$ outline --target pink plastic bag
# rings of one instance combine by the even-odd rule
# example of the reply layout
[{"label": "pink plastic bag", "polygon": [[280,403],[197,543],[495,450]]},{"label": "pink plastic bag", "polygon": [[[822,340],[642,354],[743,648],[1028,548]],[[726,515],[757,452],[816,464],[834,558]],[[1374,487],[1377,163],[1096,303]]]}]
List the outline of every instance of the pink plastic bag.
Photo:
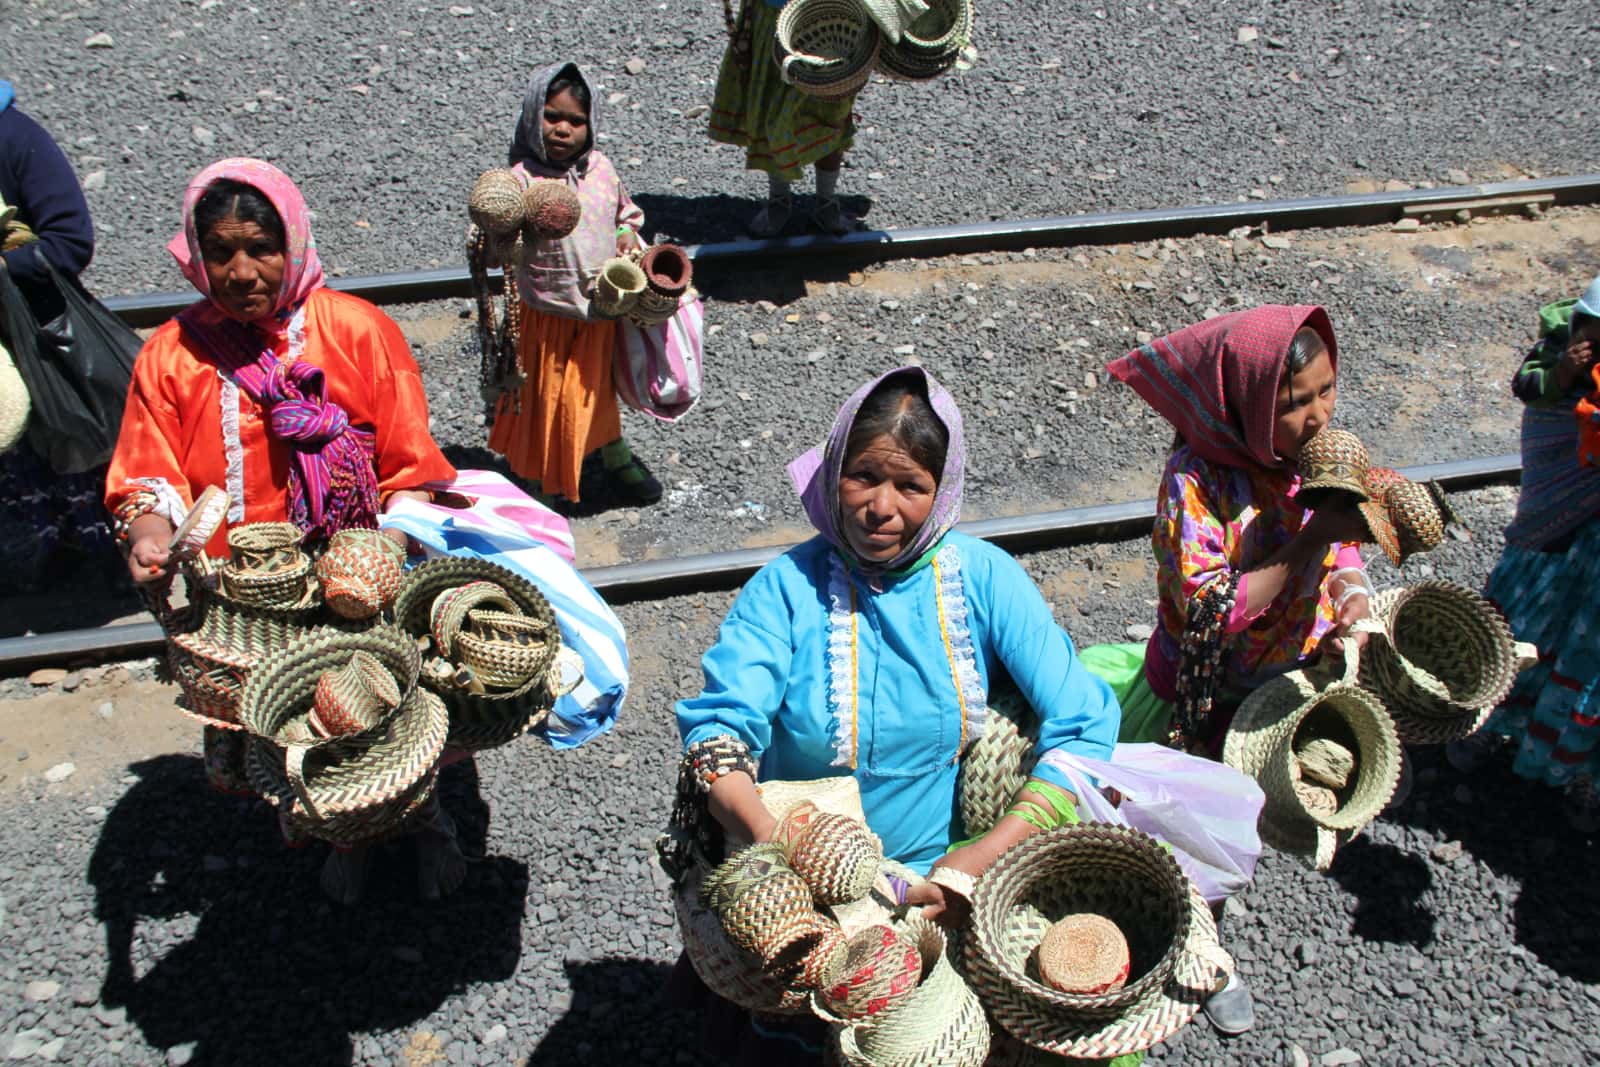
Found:
[{"label": "pink plastic bag", "polygon": [[[1262,848],[1257,827],[1265,796],[1252,778],[1226,765],[1155,744],[1117,744],[1109,762],[1052,750],[1039,758],[1067,776],[1079,798],[1080,813],[1086,820],[1132,826],[1172,845],[1176,859],[1208,902],[1217,903],[1249,885]],[[1109,786],[1122,795],[1122,804],[1114,806],[1099,789]]]},{"label": "pink plastic bag", "polygon": [[466,499],[470,506],[466,508],[406,501],[406,507],[417,515],[427,517],[445,529],[478,534],[492,542],[503,541],[518,548],[530,537],[550,547],[569,564],[575,561],[575,544],[568,521],[496,472],[479,470],[458,470],[455,480],[427,482],[421,488]]},{"label": "pink plastic bag", "polygon": [[703,342],[703,304],[698,296],[683,299],[670,319],[656,326],[642,327],[627,319],[618,320],[613,359],[615,385],[620,398],[632,408],[665,422],[674,422],[689,412],[701,395]]}]

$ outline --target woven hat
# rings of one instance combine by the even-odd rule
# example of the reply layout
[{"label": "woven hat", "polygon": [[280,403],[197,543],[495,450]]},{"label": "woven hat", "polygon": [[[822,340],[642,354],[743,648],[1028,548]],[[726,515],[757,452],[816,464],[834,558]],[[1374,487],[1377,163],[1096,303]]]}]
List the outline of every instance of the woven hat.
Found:
[{"label": "woven hat", "polygon": [[394,602],[404,578],[403,561],[397,554],[393,540],[377,531],[347,530],[335,533],[315,567],[324,602],[336,614],[344,618],[357,620],[373,618]]},{"label": "woven hat", "polygon": [[909,80],[927,80],[943,74],[956,65],[963,51],[970,45],[974,30],[974,12],[971,0],[929,0],[929,11],[911,21],[898,41],[885,40],[876,60],[879,70],[892,77]]},{"label": "woven hat", "polygon": [[1324,427],[1303,446],[1297,460],[1301,480],[1297,497],[1306,507],[1316,509],[1332,503],[1359,503],[1368,500],[1368,492],[1362,480],[1369,466],[1368,452],[1356,435],[1348,431]]},{"label": "woven hat", "polygon": [[684,249],[676,244],[664,243],[653,246],[644,253],[639,264],[646,276],[648,288],[654,293],[677,300],[689,290],[693,276],[692,261]]},{"label": "woven hat", "polygon": [[914,989],[891,1007],[860,1025],[835,1027],[832,1049],[842,1063],[856,1067],[918,1067],[935,1064],[945,1067],[982,1067],[990,1051],[991,1033],[981,1002],[954,967],[943,929],[914,911],[896,925],[896,932],[916,948],[922,977]]},{"label": "woven hat", "polygon": [[7,348],[0,343],[0,453],[7,451],[17,443],[24,433],[31,410],[30,394]]},{"label": "woven hat", "polygon": [[851,96],[866,84],[877,60],[883,34],[858,0],[790,0],[779,13],[773,45],[774,57],[784,81],[802,93],[827,100]]},{"label": "woven hat", "polygon": [[1357,623],[1355,630],[1371,635],[1360,655],[1360,682],[1387,705],[1402,739],[1412,743],[1439,743],[1464,737],[1476,730],[1508,693],[1523,663],[1506,621],[1493,604],[1480,595],[1448,581],[1432,580],[1404,588],[1385,590],[1374,597],[1370,617]]},{"label": "woven hat", "polygon": [[[443,699],[450,714],[450,746],[478,751],[507,743],[545,719],[555,699],[577,685],[584,675],[581,658],[561,645],[554,615],[540,590],[521,575],[486,560],[461,557],[447,557],[424,562],[409,572],[393,607],[396,624],[413,638],[433,640],[421,683]],[[457,626],[450,651],[454,653],[465,618],[458,624],[434,609],[440,595],[475,582],[489,583],[503,593],[513,612],[544,625],[552,651],[548,672],[514,689],[489,691],[469,669],[441,654],[432,623],[438,618],[443,635],[450,639],[451,625]],[[462,609],[463,617],[473,608],[490,607],[486,601]]]},{"label": "woven hat", "polygon": [[258,737],[251,740],[246,766],[251,785],[276,808],[289,829],[342,846],[381,840],[407,831],[416,814],[432,795],[449,718],[439,698],[418,687],[388,722],[387,729],[361,747],[323,746],[296,767],[280,746]]},{"label": "woven hat", "polygon": [[968,746],[961,759],[957,795],[964,832],[969,836],[984,834],[999,821],[1031,773],[1036,761],[1038,718],[1015,688],[1007,688],[992,695],[983,734]]},{"label": "woven hat", "polygon": [[506,168],[495,168],[483,172],[475,182],[468,199],[468,212],[473,222],[486,233],[499,238],[509,236],[521,228],[525,219],[523,187],[514,172]]},{"label": "woven hat", "polygon": [[1069,993],[1090,994],[1113,991],[1122,987],[1128,978],[1131,962],[1126,939],[1113,921],[1101,915],[1090,913],[1074,913],[1059,920],[1050,927],[1036,950],[1036,967],[1042,980],[1056,990]]},{"label": "woven hat", "polygon": [[169,542],[169,557],[180,563],[196,559],[202,555],[206,546],[225,521],[230,498],[224,490],[216,486],[208,486],[202,491],[176,528]]},{"label": "woven hat", "polygon": [[646,274],[631,257],[619,256],[605,260],[597,276],[591,302],[596,313],[615,319],[628,313],[648,286]]},{"label": "woven hat", "polygon": [[[1014,1037],[1041,1051],[1076,1058],[1106,1058],[1143,1050],[1172,1036],[1192,1018],[1202,1001],[1233,969],[1232,960],[1219,948],[1210,909],[1167,851],[1152,837],[1127,827],[1085,823],[1032,836],[1004,854],[980,877],[973,897],[971,922],[962,948],[968,979],[993,1019]],[[1131,980],[1120,989],[1096,994],[1064,994],[1039,980],[1034,953],[1054,922],[1084,911],[1108,917],[1128,937]]]},{"label": "woven hat", "polygon": [[[1232,720],[1224,744],[1224,762],[1257,780],[1266,796],[1260,826],[1263,840],[1324,870],[1337,847],[1358,832],[1389,803],[1399,782],[1402,750],[1392,719],[1379,701],[1356,684],[1354,641],[1345,644],[1343,677],[1331,678],[1322,672],[1294,671],[1266,682],[1247,697]],[[1346,787],[1331,791],[1334,803],[1316,790],[1328,788],[1318,782],[1305,782],[1301,754],[1319,740],[1330,741],[1351,754],[1354,766]]]},{"label": "woven hat", "polygon": [[532,182],[523,193],[524,239],[560,240],[568,236],[576,229],[581,217],[581,206],[578,196],[563,180],[541,179]]},{"label": "woven hat", "polygon": [[808,885],[817,904],[823,906],[847,903],[865,895],[876,879],[883,860],[882,842],[863,822],[843,815],[817,812],[785,851],[790,865]]}]

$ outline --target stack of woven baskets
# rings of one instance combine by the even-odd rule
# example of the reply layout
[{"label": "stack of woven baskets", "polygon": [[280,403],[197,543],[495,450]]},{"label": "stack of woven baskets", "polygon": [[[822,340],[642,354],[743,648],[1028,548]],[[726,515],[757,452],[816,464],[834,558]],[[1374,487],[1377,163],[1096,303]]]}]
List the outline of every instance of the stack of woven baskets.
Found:
[{"label": "stack of woven baskets", "polygon": [[975,21],[970,0],[792,0],[781,11],[772,48],[784,80],[803,93],[823,99],[844,99],[861,90],[875,69],[896,78],[928,81],[952,69],[970,45]]},{"label": "stack of woven baskets", "polygon": [[684,300],[694,298],[692,261],[685,249],[671,243],[665,243],[609,259],[603,265],[596,279],[590,305],[597,314],[610,318],[626,318],[642,328],[649,328],[669,320]]}]

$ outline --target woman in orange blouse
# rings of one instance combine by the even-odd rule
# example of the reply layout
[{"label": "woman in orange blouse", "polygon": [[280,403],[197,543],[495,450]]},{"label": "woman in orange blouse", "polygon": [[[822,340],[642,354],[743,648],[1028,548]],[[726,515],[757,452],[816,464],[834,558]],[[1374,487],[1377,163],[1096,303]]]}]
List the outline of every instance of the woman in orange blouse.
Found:
[{"label": "woman in orange blouse", "polygon": [[[168,546],[176,525],[206,486],[222,486],[230,497],[226,523],[291,520],[314,546],[342,528],[375,528],[379,511],[397,496],[429,497],[418,485],[456,476],[429,434],[427,405],[417,365],[399,328],[374,305],[326,288],[302,194],[282,172],[259,160],[228,159],[206,168],[189,185],[184,200],[184,229],[168,247],[203,298],[153,333],[137,357],[120,436],[107,476],[107,501],[135,583],[157,586],[171,581]],[[435,807],[418,839],[425,897],[450,892],[465,870],[447,817]],[[219,789],[247,792],[239,734],[207,726],[205,741],[207,775]],[[359,896],[366,871],[360,852],[335,852],[323,874],[324,890],[346,903]],[[205,548],[210,555],[226,556],[226,524]]]}]

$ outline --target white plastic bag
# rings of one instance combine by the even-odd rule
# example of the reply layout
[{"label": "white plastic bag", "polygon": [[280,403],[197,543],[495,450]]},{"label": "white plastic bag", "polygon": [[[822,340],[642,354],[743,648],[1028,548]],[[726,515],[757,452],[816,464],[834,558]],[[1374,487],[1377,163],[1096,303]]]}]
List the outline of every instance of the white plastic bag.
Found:
[{"label": "white plastic bag", "polygon": [[[1079,811],[1086,820],[1132,826],[1172,845],[1177,860],[1208,902],[1216,904],[1249,885],[1262,848],[1257,826],[1265,795],[1253,779],[1226,765],[1151,743],[1117,745],[1109,762],[1052,750],[1040,759],[1065,774],[1079,797]],[[1120,792],[1123,802],[1115,807],[1096,785]]]}]

